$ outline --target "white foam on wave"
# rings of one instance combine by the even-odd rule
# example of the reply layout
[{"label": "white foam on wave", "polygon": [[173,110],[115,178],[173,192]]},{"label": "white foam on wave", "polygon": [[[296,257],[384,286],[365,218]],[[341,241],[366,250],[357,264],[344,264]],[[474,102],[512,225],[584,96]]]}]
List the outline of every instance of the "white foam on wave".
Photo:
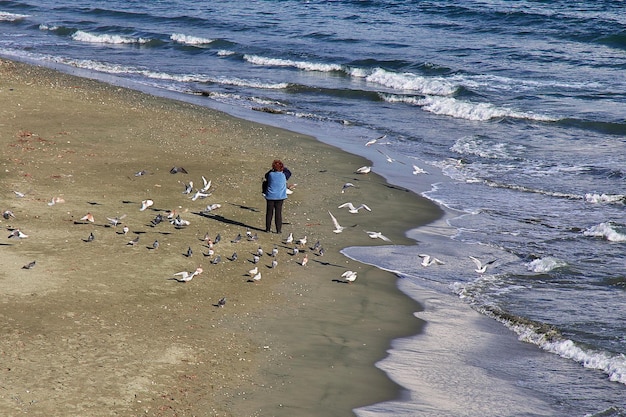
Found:
[{"label": "white foam on wave", "polygon": [[590,237],[599,237],[611,242],[626,242],[626,234],[622,233],[618,230],[619,226],[612,222],[604,222],[597,225],[591,227],[584,231],[583,234]]},{"label": "white foam on wave", "polygon": [[0,21],[14,22],[26,19],[30,17],[30,15],[18,14],[16,14],[8,12],[0,11]]},{"label": "white foam on wave", "polygon": [[368,73],[361,70],[351,70],[350,75],[357,77],[363,77],[368,83],[375,83],[395,90],[410,91],[426,95],[448,96],[453,94],[458,90],[458,86],[440,78],[430,78],[411,73],[399,73],[393,72],[380,68],[376,68],[372,72]]},{"label": "white foam on wave", "polygon": [[453,151],[463,155],[470,154],[479,156],[483,158],[492,159],[506,159],[511,157],[507,150],[507,144],[503,143],[489,143],[474,136],[466,136],[468,137],[463,137],[457,140],[451,149]]},{"label": "white foam on wave", "polygon": [[626,201],[626,195],[620,194],[606,194],[587,193],[585,196],[585,201],[592,203],[598,203],[619,204],[624,204]]},{"label": "white foam on wave", "polygon": [[72,39],[77,41],[91,43],[114,44],[145,44],[151,41],[150,39],[144,38],[138,38],[126,36],[111,34],[94,34],[80,30],[71,35]]},{"label": "white foam on wave", "polygon": [[52,26],[44,24],[40,24],[38,28],[43,31],[55,31],[59,29],[59,27],[57,26]]},{"label": "white foam on wave", "polygon": [[219,50],[217,53],[218,56],[231,56],[237,54],[233,51],[227,50]]},{"label": "white foam on wave", "polygon": [[450,97],[428,96],[415,101],[415,105],[417,105],[428,111],[438,115],[452,116],[458,118],[477,121],[489,121],[487,120],[509,117],[507,118],[524,119],[542,121],[555,121],[556,119],[543,115],[539,115],[529,112],[521,112],[505,108],[498,107],[490,103],[476,103],[457,99]]},{"label": "white foam on wave", "polygon": [[567,266],[567,263],[557,258],[553,257],[545,257],[536,259],[526,264],[528,270],[537,273],[544,273],[549,272],[555,269],[560,268]]},{"label": "white foam on wave", "polygon": [[303,61],[297,61],[285,59],[264,57],[256,55],[251,55],[247,54],[243,57],[246,61],[256,65],[286,67],[291,67],[303,70],[325,72],[342,71],[343,69],[341,65],[335,64],[330,64],[318,63]]},{"label": "white foam on wave", "polygon": [[170,36],[171,40],[177,43],[189,45],[205,45],[214,42],[214,39],[210,39],[177,33],[175,33]]}]

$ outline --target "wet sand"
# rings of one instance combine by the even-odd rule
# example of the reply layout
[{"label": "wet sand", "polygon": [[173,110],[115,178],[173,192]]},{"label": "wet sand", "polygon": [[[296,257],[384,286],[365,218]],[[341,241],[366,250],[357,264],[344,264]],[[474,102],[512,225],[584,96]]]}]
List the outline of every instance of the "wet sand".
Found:
[{"label": "wet sand", "polygon": [[[68,416],[349,416],[353,408],[398,397],[402,390],[373,365],[385,356],[392,339],[418,333],[422,323],[412,315],[421,307],[398,290],[395,275],[350,260],[338,252],[346,246],[386,244],[369,238],[364,230],[382,231],[395,244],[415,244],[404,236],[404,231],[437,219],[442,213],[427,200],[389,184],[376,174],[358,175],[353,172],[368,161],[296,133],[238,119],[213,110],[10,61],[0,60],[1,211],[10,210],[16,217],[0,218],[4,236],[0,236],[0,281],[1,355],[0,410],[3,415]],[[281,158],[292,171],[295,190],[285,204],[283,235],[263,233],[265,202],[260,192],[261,180],[274,158]],[[186,183],[202,186],[202,176],[212,181],[211,196],[193,201],[183,191]],[[266,254],[260,258],[261,281],[252,282],[248,273],[259,245]],[[167,221],[151,223],[159,213],[164,217],[173,210],[190,224],[179,229]],[[367,203],[373,211],[351,214],[336,206],[347,201]],[[201,266],[204,272],[186,284],[172,280],[174,272],[194,270]],[[283,243],[290,231],[296,239],[308,237],[298,255],[292,255],[293,244]],[[340,276],[348,268],[359,272],[355,283],[347,285]],[[338,235],[332,232],[329,209],[346,229]],[[204,236],[222,236],[210,257]],[[277,268],[270,268],[269,253],[275,245],[279,250]],[[28,238],[7,238],[13,229],[20,229]],[[152,199],[155,205],[141,212],[141,200]],[[312,247],[318,240],[326,252],[322,257]],[[246,230],[258,235],[258,242],[245,239]],[[220,209],[205,213],[208,204],[221,203]],[[357,185],[341,194],[342,185],[349,181]],[[188,173],[171,174],[171,167],[183,167]],[[115,227],[106,218],[124,217]],[[223,308],[216,304],[221,297],[227,297]],[[94,222],[80,220],[91,212]],[[239,243],[231,242],[239,233],[244,237]],[[305,253],[310,262],[300,265]],[[210,263],[219,254],[221,263]],[[34,268],[22,268],[34,260]]]}]

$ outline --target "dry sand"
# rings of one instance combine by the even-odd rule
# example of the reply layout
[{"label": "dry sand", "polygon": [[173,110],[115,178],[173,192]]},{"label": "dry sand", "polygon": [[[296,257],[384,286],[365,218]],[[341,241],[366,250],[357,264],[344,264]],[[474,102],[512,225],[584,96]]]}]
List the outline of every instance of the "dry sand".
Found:
[{"label": "dry sand", "polygon": [[[406,229],[435,220],[441,214],[431,203],[407,191],[387,184],[376,174],[356,175],[353,171],[368,162],[306,136],[234,118],[223,113],[14,62],[0,61],[0,144],[1,163],[0,210],[11,210],[16,218],[1,218],[0,269],[0,415],[48,416],[350,416],[353,408],[397,397],[401,390],[373,365],[383,357],[393,338],[419,333],[421,323],[411,314],[421,307],[397,290],[395,275],[351,261],[338,252],[345,246],[383,244],[369,239],[363,230],[380,229],[397,244],[414,244],[403,235]],[[261,179],[274,158],[281,158],[294,173],[295,193],[285,202],[283,236],[263,233],[265,203],[260,193]],[[259,262],[262,280],[253,284],[247,274],[254,253],[260,245],[266,253],[277,245],[279,266],[271,270],[267,254]],[[195,201],[182,193],[186,182],[202,185],[201,175],[212,181],[212,196]],[[190,225],[178,230],[166,221],[154,227],[150,221],[167,210],[177,210]],[[354,214],[335,208],[344,201],[367,202],[373,212]],[[283,240],[291,231],[297,239],[307,236],[307,243],[295,257]],[[205,271],[186,284],[170,280],[175,272],[192,271],[200,265]],[[348,228],[341,234],[333,234],[328,209]],[[223,237],[211,257],[203,239],[206,235]],[[346,269],[358,270],[358,280],[349,286],[339,277]],[[248,230],[259,235],[259,241],[230,242]],[[6,238],[15,227],[28,235],[26,239]],[[326,255],[318,256],[310,247],[319,239]],[[220,203],[221,208],[203,216],[202,210],[209,204]],[[358,186],[341,195],[341,185],[349,180]],[[154,206],[140,212],[140,201],[154,199]],[[106,218],[127,215],[116,228]],[[170,174],[173,166],[184,167],[188,173]],[[94,216],[94,223],[79,220],[89,212]],[[218,254],[223,261],[215,266],[209,262]],[[228,300],[222,309],[216,304],[222,296]],[[304,253],[308,254],[308,266],[300,265]],[[23,269],[30,261],[36,261],[35,268]],[[131,228],[128,234],[121,233],[123,224]],[[160,242],[159,249],[151,249],[154,239]],[[190,246],[194,254],[189,258],[184,255]],[[227,260],[237,251],[237,261]],[[127,244],[138,236],[138,245]]]}]

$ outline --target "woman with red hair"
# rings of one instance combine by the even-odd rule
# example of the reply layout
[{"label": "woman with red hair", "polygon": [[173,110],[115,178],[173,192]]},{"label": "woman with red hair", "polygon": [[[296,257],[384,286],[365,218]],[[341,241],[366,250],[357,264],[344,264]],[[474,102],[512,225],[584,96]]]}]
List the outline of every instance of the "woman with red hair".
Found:
[{"label": "woman with red hair", "polygon": [[272,169],[265,174],[265,180],[263,184],[263,194],[266,200],[266,222],[265,231],[270,232],[271,228],[272,218],[274,217],[276,229],[276,233],[282,233],[282,209],[284,201],[287,197],[287,181],[291,175],[290,169],[286,168],[281,160],[277,159],[272,162]]}]

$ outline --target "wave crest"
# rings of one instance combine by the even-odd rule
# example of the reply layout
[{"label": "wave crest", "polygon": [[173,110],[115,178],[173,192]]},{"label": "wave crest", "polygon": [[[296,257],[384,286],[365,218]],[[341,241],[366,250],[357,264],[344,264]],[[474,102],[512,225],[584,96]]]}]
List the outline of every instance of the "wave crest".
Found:
[{"label": "wave crest", "polygon": [[80,30],[71,35],[72,39],[77,41],[91,43],[114,44],[146,44],[152,40],[143,38],[136,38],[127,36],[106,34],[93,34]]},{"label": "wave crest", "polygon": [[602,238],[608,241],[613,242],[626,242],[626,234],[619,230],[624,228],[615,223],[611,222],[604,222],[589,228],[583,232],[585,236],[596,237]]},{"label": "wave crest", "polygon": [[0,21],[11,22],[19,21],[22,20],[26,19],[30,17],[30,15],[19,14],[15,14],[13,13],[0,11]]},{"label": "wave crest", "polygon": [[188,45],[205,45],[214,42],[214,39],[211,39],[182,34],[175,33],[170,36],[171,40],[177,43]]},{"label": "wave crest", "polygon": [[546,273],[558,268],[561,268],[567,266],[567,263],[557,258],[551,257],[545,257],[536,259],[530,262],[526,265],[529,271],[537,273]]},{"label": "wave crest", "polygon": [[330,64],[316,63],[304,61],[298,61],[276,58],[270,58],[254,55],[244,54],[243,59],[255,65],[286,67],[291,67],[303,70],[311,71],[330,72],[343,70],[343,66],[336,64]]}]

